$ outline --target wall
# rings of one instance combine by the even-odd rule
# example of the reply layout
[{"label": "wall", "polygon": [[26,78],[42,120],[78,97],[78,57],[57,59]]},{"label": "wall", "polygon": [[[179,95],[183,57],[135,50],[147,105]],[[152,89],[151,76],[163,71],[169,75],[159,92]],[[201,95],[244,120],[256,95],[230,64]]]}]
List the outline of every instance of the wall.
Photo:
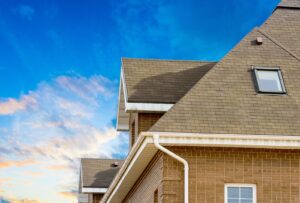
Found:
[{"label": "wall", "polygon": [[130,146],[131,148],[138,138],[138,136],[140,133],[144,131],[148,131],[158,120],[163,114],[161,113],[131,113],[129,119],[129,129],[130,135],[129,133],[130,139]]},{"label": "wall", "polygon": [[143,173],[135,184],[135,185],[127,195],[123,201],[123,203],[153,203],[154,201],[154,195],[157,189],[157,195],[159,196],[158,201],[159,202],[163,201],[159,198],[162,196],[162,184],[163,170],[162,172],[163,166],[163,157],[162,153],[157,153]]},{"label": "wall", "polygon": [[[299,203],[300,175],[300,150],[281,150],[261,149],[215,148],[193,147],[170,147],[169,149],[186,159],[189,163],[190,171],[189,176],[190,180],[189,184],[190,190],[190,194],[189,199],[191,203],[224,203],[224,183],[245,183],[256,184],[257,190],[257,203]],[[183,166],[172,158],[164,154],[163,159],[163,170],[164,180],[167,177],[179,177],[180,181],[175,182],[165,181],[163,183],[164,193],[163,198],[164,202],[180,203],[183,202]]]}]

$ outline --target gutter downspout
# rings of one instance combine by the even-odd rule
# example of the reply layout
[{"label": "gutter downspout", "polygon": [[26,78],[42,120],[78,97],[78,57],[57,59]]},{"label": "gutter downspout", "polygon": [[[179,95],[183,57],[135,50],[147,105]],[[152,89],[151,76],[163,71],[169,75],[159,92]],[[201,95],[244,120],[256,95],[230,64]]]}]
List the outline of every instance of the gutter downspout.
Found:
[{"label": "gutter downspout", "polygon": [[165,153],[182,163],[184,166],[184,203],[188,203],[188,183],[189,183],[188,179],[189,173],[189,169],[188,162],[184,159],[172,152],[166,148],[159,144],[159,134],[153,134],[153,138],[155,147]]}]

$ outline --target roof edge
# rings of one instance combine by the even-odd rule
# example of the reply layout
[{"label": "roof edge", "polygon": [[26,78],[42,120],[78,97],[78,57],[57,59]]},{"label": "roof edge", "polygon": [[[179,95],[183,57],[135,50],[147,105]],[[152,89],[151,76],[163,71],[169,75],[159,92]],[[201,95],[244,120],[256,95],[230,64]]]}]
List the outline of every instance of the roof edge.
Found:
[{"label": "roof edge", "polygon": [[218,63],[219,61],[202,60],[184,59],[169,59],[153,58],[137,58],[125,57],[121,57],[121,61],[124,62],[122,61],[127,59],[131,60],[135,60],[152,61],[160,61],[177,62],[193,62],[197,63],[201,62],[206,63]]},{"label": "roof edge", "polygon": [[[120,194],[116,191],[121,187],[126,176],[130,175],[135,176],[139,175],[130,170],[138,161],[142,157],[141,154],[146,151],[146,149],[153,146],[153,141],[152,137],[155,133],[160,135],[160,142],[162,145],[173,146],[206,146],[236,148],[251,148],[274,149],[300,149],[300,137],[295,136],[283,135],[255,135],[247,134],[249,135],[239,134],[225,134],[193,133],[164,132],[163,132],[142,132],[139,137],[133,148],[125,161],[123,165],[115,177],[101,201],[102,203],[111,201],[114,197],[115,194]],[[121,194],[125,196],[127,194]],[[155,154],[153,152],[153,157]],[[134,177],[137,179],[139,177]]]}]

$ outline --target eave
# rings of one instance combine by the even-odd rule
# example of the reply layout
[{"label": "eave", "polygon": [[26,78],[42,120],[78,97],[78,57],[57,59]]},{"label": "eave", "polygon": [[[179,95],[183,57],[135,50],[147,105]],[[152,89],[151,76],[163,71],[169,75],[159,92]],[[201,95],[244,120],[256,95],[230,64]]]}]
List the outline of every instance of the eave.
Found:
[{"label": "eave", "polygon": [[111,184],[101,202],[119,203],[123,200],[156,153],[157,151],[153,143],[153,134],[160,134],[160,144],[166,146],[203,146],[226,147],[249,148],[258,148],[281,149],[300,149],[300,136],[272,135],[248,135],[226,134],[212,134],[190,133],[162,132],[143,132],[133,147],[122,167]]}]

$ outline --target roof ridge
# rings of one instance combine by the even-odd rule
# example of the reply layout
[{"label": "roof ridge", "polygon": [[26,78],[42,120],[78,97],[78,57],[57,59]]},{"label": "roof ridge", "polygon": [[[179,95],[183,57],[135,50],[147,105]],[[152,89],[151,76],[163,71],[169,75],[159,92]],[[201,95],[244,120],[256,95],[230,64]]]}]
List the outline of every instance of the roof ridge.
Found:
[{"label": "roof ridge", "polygon": [[176,62],[193,62],[197,63],[201,62],[206,63],[217,63],[218,61],[201,60],[196,60],[190,59],[184,60],[186,59],[169,59],[153,58],[136,58],[122,57],[121,60],[126,59],[140,60],[147,61],[161,61]]},{"label": "roof ridge", "polygon": [[300,61],[300,57],[299,57],[294,53],[278,41],[264,31],[263,32],[260,28],[256,28],[256,30],[262,34],[278,46],[287,52],[292,56],[298,60],[299,61]]}]

